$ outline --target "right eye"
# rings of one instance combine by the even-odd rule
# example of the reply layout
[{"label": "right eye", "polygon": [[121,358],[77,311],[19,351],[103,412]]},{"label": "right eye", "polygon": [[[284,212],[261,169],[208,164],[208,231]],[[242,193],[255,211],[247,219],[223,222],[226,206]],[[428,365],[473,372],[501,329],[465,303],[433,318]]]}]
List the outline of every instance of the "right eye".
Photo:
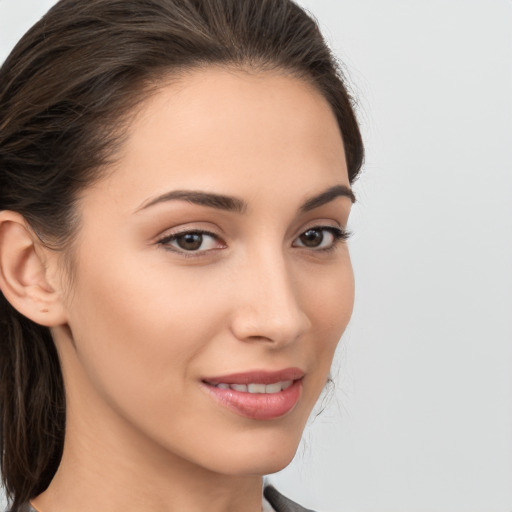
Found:
[{"label": "right eye", "polygon": [[206,231],[196,230],[190,230],[168,235],[158,241],[157,243],[173,251],[185,253],[202,253],[207,251],[225,247],[221,240],[215,235]]}]

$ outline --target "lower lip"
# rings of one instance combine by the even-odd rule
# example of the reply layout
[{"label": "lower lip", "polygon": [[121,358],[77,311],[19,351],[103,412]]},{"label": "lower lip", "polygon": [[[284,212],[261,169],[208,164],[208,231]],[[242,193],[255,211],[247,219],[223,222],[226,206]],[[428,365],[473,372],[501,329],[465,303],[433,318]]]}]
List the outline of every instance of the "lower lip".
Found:
[{"label": "lower lip", "polygon": [[260,420],[269,420],[281,417],[290,412],[296,405],[300,399],[302,388],[302,378],[293,382],[293,384],[285,390],[275,393],[257,393],[241,392],[230,389],[223,389],[204,383],[203,384],[207,390],[216,400],[229,409],[242,416],[253,419]]}]

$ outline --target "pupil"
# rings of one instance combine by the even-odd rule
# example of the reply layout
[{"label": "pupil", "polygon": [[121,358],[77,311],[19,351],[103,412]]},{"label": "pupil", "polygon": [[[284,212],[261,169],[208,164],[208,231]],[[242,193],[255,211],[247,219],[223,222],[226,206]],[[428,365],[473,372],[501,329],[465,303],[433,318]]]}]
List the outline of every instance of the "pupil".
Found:
[{"label": "pupil", "polygon": [[199,249],[202,244],[202,235],[198,233],[187,233],[177,238],[178,245],[183,249],[190,250],[194,250]]},{"label": "pupil", "polygon": [[323,234],[318,230],[311,229],[307,231],[300,237],[301,241],[305,246],[310,247],[315,247],[321,244],[323,240]]}]

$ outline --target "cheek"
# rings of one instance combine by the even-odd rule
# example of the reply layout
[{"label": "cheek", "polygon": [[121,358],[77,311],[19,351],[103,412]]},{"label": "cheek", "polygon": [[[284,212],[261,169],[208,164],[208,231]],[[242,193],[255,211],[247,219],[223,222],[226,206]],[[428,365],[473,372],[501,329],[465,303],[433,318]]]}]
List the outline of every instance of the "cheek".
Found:
[{"label": "cheek", "polygon": [[[82,267],[78,276],[74,303],[69,308],[71,312],[70,323],[73,333],[78,358],[90,380],[103,396],[119,400],[129,397],[130,401],[136,400],[145,401],[149,408],[152,401],[164,396],[172,389],[178,391],[189,368],[189,363],[203,347],[203,342],[209,338],[213,323],[210,317],[215,314],[214,304],[204,304],[208,295],[177,272],[172,274],[150,266],[144,267],[139,261],[118,255],[107,260],[99,260],[92,255],[83,259],[88,264]],[[198,323],[198,311],[202,311],[202,321]]]},{"label": "cheek", "polygon": [[303,293],[306,298],[305,307],[309,309],[309,314],[315,327],[315,332],[319,334],[319,339],[325,340],[325,344],[330,346],[335,345],[343,333],[350,319],[354,303],[354,275],[347,250],[342,260],[336,264],[315,275],[314,282],[309,282],[307,288]]},{"label": "cheek", "polygon": [[315,391],[310,397],[311,408],[325,386],[330,371],[335,351],[350,320],[353,308],[355,286],[354,277],[347,250],[342,261],[320,273],[315,274],[314,282],[309,282],[303,295],[306,299],[306,306],[312,325],[312,329],[310,341],[307,345],[308,355],[308,360],[313,362],[315,383],[314,387]]}]

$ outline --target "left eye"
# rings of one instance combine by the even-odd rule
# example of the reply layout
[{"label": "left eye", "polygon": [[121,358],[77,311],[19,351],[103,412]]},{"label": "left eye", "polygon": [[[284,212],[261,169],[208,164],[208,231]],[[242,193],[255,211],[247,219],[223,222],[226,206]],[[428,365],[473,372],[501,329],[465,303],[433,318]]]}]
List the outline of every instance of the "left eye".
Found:
[{"label": "left eye", "polygon": [[335,227],[327,227],[314,227],[310,228],[301,234],[294,242],[294,246],[304,247],[314,249],[329,249],[334,247],[339,240],[343,240],[348,238],[348,234],[344,231]]},{"label": "left eye", "polygon": [[170,247],[173,250],[184,252],[200,252],[223,247],[221,241],[213,234],[203,231],[188,231],[186,232],[178,233],[167,236],[159,241],[159,244]]}]

